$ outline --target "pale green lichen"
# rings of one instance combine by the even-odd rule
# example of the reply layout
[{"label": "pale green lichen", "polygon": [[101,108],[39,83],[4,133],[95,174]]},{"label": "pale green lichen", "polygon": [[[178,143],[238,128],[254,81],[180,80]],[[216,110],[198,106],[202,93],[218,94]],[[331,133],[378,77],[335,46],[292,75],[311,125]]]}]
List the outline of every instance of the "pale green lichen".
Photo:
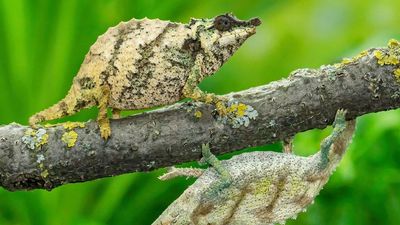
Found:
[{"label": "pale green lichen", "polygon": [[227,106],[220,104],[221,105],[216,104],[217,109],[216,109],[219,113],[217,120],[223,123],[229,123],[234,128],[238,128],[242,126],[246,127],[250,124],[250,120],[255,120],[258,115],[258,113],[252,106],[237,102],[238,101],[228,101]]},{"label": "pale green lichen", "polygon": [[39,167],[41,171],[40,175],[42,176],[40,177],[47,178],[49,174],[49,173],[47,169],[45,167],[43,163],[39,163]]},{"label": "pale green lichen", "polygon": [[66,146],[70,148],[74,146],[75,146],[78,136],[78,134],[74,131],[73,130],[65,133],[64,133],[61,139],[61,140],[68,145]]},{"label": "pale green lichen", "polygon": [[48,170],[46,169],[42,171],[40,175],[44,178],[47,178],[49,174]]},{"label": "pale green lichen", "polygon": [[25,131],[25,135],[22,138],[22,142],[25,143],[28,148],[32,150],[39,148],[46,144],[47,144],[49,136],[46,130],[41,128],[37,130],[36,130],[29,128]]}]

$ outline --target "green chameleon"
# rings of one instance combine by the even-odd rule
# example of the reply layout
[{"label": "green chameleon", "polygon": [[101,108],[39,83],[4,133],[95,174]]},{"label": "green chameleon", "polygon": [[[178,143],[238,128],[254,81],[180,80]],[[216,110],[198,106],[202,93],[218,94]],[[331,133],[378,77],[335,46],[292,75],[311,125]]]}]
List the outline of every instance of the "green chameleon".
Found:
[{"label": "green chameleon", "polygon": [[207,94],[200,90],[197,86],[204,78],[215,73],[234,52],[252,35],[256,33],[256,26],[262,24],[257,17],[246,21],[239,20],[231,14],[224,14],[211,19],[193,19],[187,24],[145,18],[140,20],[134,19],[127,22],[122,22],[116,26],[108,29],[105,34],[101,35],[91,47],[84,60],[77,75],[73,78],[73,83],[66,97],[53,106],[30,117],[29,124],[35,128],[40,122],[61,118],[75,113],[83,109],[95,106],[99,108],[97,120],[99,125],[101,136],[106,140],[111,134],[110,122],[107,113],[108,108],[112,109],[113,118],[119,118],[121,110],[129,110],[142,109],[174,103],[184,98],[190,98],[197,101],[214,104],[220,114],[224,114],[225,99],[214,94]]}]

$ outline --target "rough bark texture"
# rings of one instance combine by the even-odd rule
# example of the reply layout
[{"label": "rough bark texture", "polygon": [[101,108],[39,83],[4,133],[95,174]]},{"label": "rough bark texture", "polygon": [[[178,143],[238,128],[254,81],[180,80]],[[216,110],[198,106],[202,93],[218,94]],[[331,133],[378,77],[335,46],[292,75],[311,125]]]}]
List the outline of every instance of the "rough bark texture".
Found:
[{"label": "rough bark texture", "polygon": [[[67,132],[62,126],[46,128],[48,139],[47,143],[32,150],[22,140],[28,127],[12,124],[0,127],[0,185],[9,190],[44,188],[49,190],[66,183],[80,182],[137,171],[148,171],[158,168],[200,159],[202,143],[210,143],[213,153],[220,154],[245,148],[274,142],[312,128],[323,128],[332,123],[337,109],[342,108],[348,110],[347,119],[353,119],[358,116],[368,113],[393,109],[400,107],[400,85],[393,72],[399,68],[397,64],[379,65],[373,48],[364,54],[350,61],[334,66],[323,66],[318,69],[302,69],[294,71],[289,78],[258,87],[226,95],[250,106],[258,111],[258,117],[250,122],[248,127],[233,128],[228,124],[223,124],[215,119],[212,112],[214,108],[209,105],[184,103],[126,118],[112,121],[112,137],[107,141],[101,140],[96,122],[88,122],[84,128],[74,128],[78,135],[76,144],[70,148],[61,138]],[[203,112],[201,118],[194,117],[194,110]],[[381,48],[381,52],[388,52],[388,48]]]}]

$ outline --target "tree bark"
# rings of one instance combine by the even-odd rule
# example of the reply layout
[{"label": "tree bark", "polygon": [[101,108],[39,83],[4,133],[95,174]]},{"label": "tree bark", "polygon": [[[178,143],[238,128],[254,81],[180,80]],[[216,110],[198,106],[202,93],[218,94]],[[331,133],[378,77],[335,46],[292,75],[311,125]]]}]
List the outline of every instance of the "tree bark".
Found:
[{"label": "tree bark", "polygon": [[[399,108],[400,104],[400,86],[394,71],[400,67],[395,63],[388,64],[379,62],[376,55],[376,50],[389,55],[390,48],[371,49],[357,57],[332,66],[322,66],[318,69],[300,69],[293,72],[288,78],[265,85],[225,95],[240,102],[251,106],[258,112],[258,116],[246,127],[233,128],[230,124],[216,120],[213,106],[199,103],[180,103],[164,108],[117,120],[111,121],[112,137],[106,141],[101,139],[96,122],[87,122],[84,128],[65,129],[61,126],[44,128],[48,137],[46,143],[38,144],[32,149],[25,138],[28,127],[16,124],[12,124],[0,127],[0,185],[9,190],[30,189],[40,188],[50,190],[65,183],[82,182],[104,177],[139,171],[149,171],[166,166],[201,159],[201,143],[209,143],[214,154],[220,154],[230,152],[248,147],[272,143],[292,136],[299,132],[315,128],[323,128],[332,123],[337,110],[342,108],[347,110],[347,120],[353,119],[363,114]],[[68,147],[64,135],[72,130],[77,133],[77,141],[70,143],[74,147]],[[195,112],[201,111],[201,116],[195,116]]]}]

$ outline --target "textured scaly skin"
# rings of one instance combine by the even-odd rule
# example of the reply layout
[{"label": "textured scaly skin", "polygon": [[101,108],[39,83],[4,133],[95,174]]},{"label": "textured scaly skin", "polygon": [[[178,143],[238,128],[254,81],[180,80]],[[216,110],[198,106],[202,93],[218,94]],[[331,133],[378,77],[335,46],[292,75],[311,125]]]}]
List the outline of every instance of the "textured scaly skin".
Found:
[{"label": "textured scaly skin", "polygon": [[107,108],[112,108],[114,118],[119,118],[120,110],[130,110],[141,109],[170,104],[186,97],[209,103],[218,103],[222,99],[212,94],[206,94],[197,88],[197,84],[207,76],[214,74],[222,65],[243,43],[250,36],[255,33],[255,27],[260,24],[258,19],[243,21],[238,20],[231,15],[226,14],[219,17],[227,17],[232,26],[227,30],[218,30],[219,26],[215,26],[215,19],[192,19],[190,24],[184,24],[147,18],[139,20],[133,19],[127,22],[122,22],[116,26],[108,29],[105,34],[101,35],[91,47],[78,73],[74,78],[72,86],[66,97],[53,106],[30,117],[29,122],[31,126],[36,127],[38,123],[71,115],[83,109],[95,106],[99,107],[98,121],[102,138],[107,139],[111,133],[107,112]]}]

